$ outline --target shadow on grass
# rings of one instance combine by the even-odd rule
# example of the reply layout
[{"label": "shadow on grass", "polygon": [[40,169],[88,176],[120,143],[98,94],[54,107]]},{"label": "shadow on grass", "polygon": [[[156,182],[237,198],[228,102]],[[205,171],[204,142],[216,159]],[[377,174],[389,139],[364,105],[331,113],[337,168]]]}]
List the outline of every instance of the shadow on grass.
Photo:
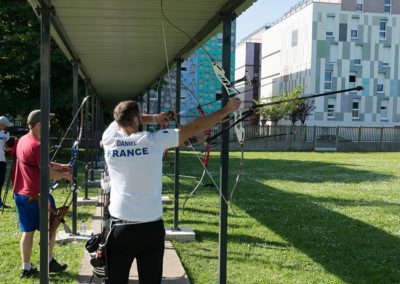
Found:
[{"label": "shadow on grass", "polygon": [[[335,275],[347,283],[400,283],[400,239],[382,230],[360,221],[327,209],[315,201],[319,199],[299,194],[285,192],[259,183],[255,188],[250,189],[236,198],[235,204],[241,208],[263,225],[277,233],[294,247],[307,255],[316,262],[320,264],[330,273]],[[254,199],[245,198],[249,195],[256,196],[258,200],[262,200],[262,205],[254,206]]]},{"label": "shadow on grass", "polygon": [[[267,247],[273,249],[286,249],[293,246],[289,244],[282,242],[270,241],[266,241],[265,238],[259,238],[259,237],[242,234],[229,234],[229,243],[235,243],[240,244],[244,242],[249,243],[254,247]],[[196,239],[201,242],[206,240],[213,241],[217,240],[219,236],[217,232],[204,231],[200,230],[195,230],[196,234]]]}]

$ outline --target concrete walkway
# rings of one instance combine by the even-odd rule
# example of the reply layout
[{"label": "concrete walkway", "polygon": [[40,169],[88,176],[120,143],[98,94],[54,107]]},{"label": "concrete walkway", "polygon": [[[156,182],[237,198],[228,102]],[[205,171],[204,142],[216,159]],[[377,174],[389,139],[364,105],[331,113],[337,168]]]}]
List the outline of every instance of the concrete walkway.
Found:
[{"label": "concrete walkway", "polygon": [[[170,241],[166,241],[165,243],[164,266],[162,283],[175,284],[190,284],[189,280],[175,251]],[[77,283],[89,283],[92,275],[92,268],[89,262],[90,258],[89,253],[85,250],[80,271],[80,275]],[[96,212],[92,220],[90,229],[93,230],[94,234],[99,233],[101,226],[101,208],[96,206]],[[138,278],[136,267],[136,262],[134,262],[131,269],[130,274],[130,278],[129,283],[139,283]],[[103,283],[95,277],[94,277],[91,283]]]}]

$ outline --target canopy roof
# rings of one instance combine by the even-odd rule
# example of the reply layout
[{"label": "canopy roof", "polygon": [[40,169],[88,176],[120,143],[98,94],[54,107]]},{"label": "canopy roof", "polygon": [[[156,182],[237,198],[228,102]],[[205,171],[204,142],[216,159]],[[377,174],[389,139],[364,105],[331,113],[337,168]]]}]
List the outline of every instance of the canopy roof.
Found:
[{"label": "canopy roof", "polygon": [[[52,35],[65,54],[70,59],[80,59],[80,72],[84,79],[89,79],[93,88],[102,101],[114,102],[123,99],[130,99],[139,95],[159,77],[166,73],[166,62],[162,26],[162,22],[164,23],[169,65],[173,65],[176,58],[185,58],[198,47],[197,43],[166,22],[161,15],[161,0],[134,1],[130,0],[28,0],[32,6],[42,5],[53,6],[55,11],[52,23]],[[233,12],[239,15],[256,0],[163,0],[163,7],[165,14],[172,22],[202,43],[216,33],[221,27],[221,14]]]}]

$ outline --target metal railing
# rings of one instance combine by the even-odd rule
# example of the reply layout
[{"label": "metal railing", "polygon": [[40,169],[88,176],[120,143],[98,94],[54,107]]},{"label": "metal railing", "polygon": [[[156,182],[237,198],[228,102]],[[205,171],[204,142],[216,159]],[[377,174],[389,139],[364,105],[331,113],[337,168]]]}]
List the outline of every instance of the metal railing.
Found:
[{"label": "metal railing", "polygon": [[[245,127],[246,133],[246,139],[270,138],[276,140],[283,141],[287,140],[298,141],[306,141],[310,142],[315,140],[320,141],[327,141],[352,142],[400,142],[400,128],[388,127],[355,127],[339,126],[335,127],[315,126],[273,126],[267,125],[263,126],[254,125]],[[235,134],[233,128],[230,132],[230,139],[235,140]]]}]

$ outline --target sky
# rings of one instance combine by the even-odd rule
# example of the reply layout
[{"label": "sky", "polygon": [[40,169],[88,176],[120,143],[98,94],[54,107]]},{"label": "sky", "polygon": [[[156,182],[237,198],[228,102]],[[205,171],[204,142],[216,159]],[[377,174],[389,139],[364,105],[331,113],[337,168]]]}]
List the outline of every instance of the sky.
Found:
[{"label": "sky", "polygon": [[271,23],[278,19],[292,7],[298,3],[303,1],[299,0],[257,0],[254,4],[238,17],[236,21],[236,41],[238,42],[245,37],[262,26],[268,23]]}]

